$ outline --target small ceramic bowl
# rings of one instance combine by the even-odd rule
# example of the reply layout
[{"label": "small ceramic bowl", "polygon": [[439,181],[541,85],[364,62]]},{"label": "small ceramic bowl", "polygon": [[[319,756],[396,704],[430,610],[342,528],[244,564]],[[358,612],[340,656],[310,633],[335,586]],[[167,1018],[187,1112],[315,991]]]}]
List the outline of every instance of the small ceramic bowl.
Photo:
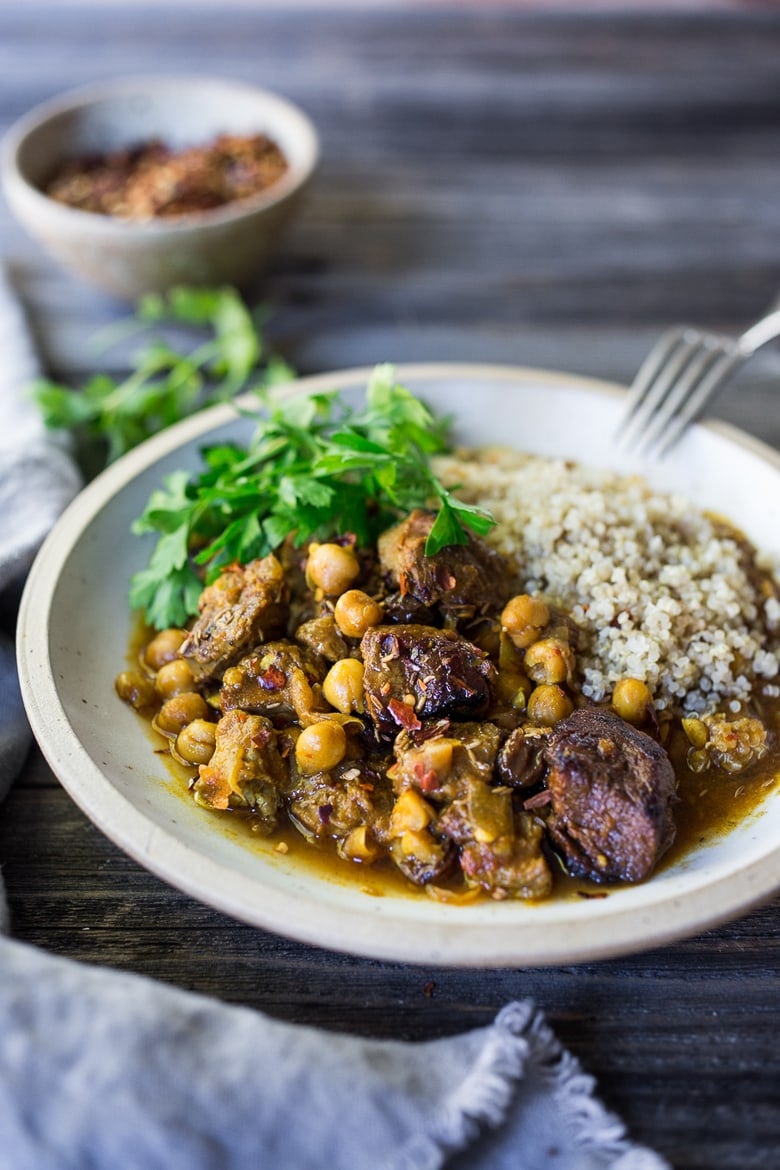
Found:
[{"label": "small ceramic bowl", "polygon": [[[296,106],[265,90],[229,80],[188,77],[157,77],[118,80],[77,90],[35,108],[12,127],[3,144],[2,177],[8,204],[30,233],[64,266],[122,299],[133,299],[148,291],[162,291],[176,284],[246,284],[263,268],[317,163],[319,139],[311,122]],[[279,180],[258,194],[216,209],[147,221],[130,221],[65,206],[44,194],[43,188],[65,160],[129,147],[155,138],[176,149],[205,144],[224,132],[238,134],[264,133],[277,144],[289,165]]]}]

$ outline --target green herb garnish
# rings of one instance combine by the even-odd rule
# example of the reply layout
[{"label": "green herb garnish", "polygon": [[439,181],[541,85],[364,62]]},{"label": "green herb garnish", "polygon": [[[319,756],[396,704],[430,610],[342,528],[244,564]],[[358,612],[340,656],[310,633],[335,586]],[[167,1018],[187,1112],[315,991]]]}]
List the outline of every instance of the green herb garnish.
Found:
[{"label": "green herb garnish", "polygon": [[[197,329],[199,335],[192,349],[183,353],[156,336],[146,341],[135,356],[133,372],[120,381],[105,373],[94,374],[78,391],[45,378],[34,383],[31,393],[50,429],[72,429],[105,445],[105,461],[110,462],[155,433],[204,407],[233,397],[242,390],[272,385],[295,375],[279,357],[267,356],[260,328],[238,293],[233,288],[208,289],[180,287],[165,295],[149,294],[140,300],[135,317],[111,330],[114,338],[142,328],[173,323]],[[204,330],[211,334],[204,341],[202,335]]]},{"label": "green herb garnish", "polygon": [[292,533],[295,543],[353,532],[359,544],[367,544],[400,516],[417,507],[438,506],[438,513],[426,545],[426,554],[434,555],[447,545],[467,543],[466,527],[484,536],[495,523],[490,515],[461,501],[446,490],[430,468],[430,456],[447,450],[447,423],[434,418],[426,406],[396,382],[393,366],[377,366],[367,389],[365,409],[355,412],[334,393],[276,401],[267,394],[268,410],[247,448],[229,444],[204,449],[205,468],[195,479],[180,471],[168,477],[163,489],[153,493],[133,532],[160,534],[147,567],[132,578],[130,605],[143,609],[148,623],[156,629],[181,624],[196,611],[204,575],[195,566],[206,566],[206,580],[213,580],[226,565],[268,555]]}]

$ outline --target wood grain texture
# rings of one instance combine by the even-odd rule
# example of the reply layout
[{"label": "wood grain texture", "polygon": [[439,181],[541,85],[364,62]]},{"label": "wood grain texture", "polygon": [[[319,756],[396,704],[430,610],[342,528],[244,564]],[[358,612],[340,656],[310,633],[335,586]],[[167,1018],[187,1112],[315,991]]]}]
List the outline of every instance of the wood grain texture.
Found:
[{"label": "wood grain texture", "polygon": [[[323,138],[323,162],[305,211],[254,294],[274,303],[273,340],[303,373],[384,360],[485,360],[565,368],[627,381],[662,326],[684,320],[729,330],[747,323],[780,291],[780,13],[771,9],[683,12],[548,13],[465,5],[454,8],[328,8],[64,6],[32,4],[0,11],[0,130],[36,102],[70,86],[120,73],[205,71],[263,83],[301,103],[315,118]],[[679,1170],[773,1170],[780,1163],[778,902],[693,940],[630,958],[540,971],[463,972],[381,963],[324,952],[238,924],[163,885],[123,855],[82,817],[35,750],[0,819],[0,854],[17,936],[61,954],[136,971],[292,1020],[371,1035],[425,1039],[485,1023],[508,998],[533,996],[637,1137],[663,1151]],[[1,208],[0,252],[10,261],[51,369],[72,380],[95,364],[87,340],[122,309],[54,268]],[[717,412],[780,447],[780,352],[752,362]]]}]

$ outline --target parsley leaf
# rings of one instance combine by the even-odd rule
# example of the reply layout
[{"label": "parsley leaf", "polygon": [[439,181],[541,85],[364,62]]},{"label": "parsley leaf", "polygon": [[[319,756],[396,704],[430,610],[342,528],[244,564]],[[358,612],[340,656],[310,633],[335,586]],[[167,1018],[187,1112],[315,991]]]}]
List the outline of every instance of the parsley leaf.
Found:
[{"label": "parsley leaf", "polygon": [[[179,624],[196,611],[204,568],[207,580],[213,580],[226,565],[269,554],[290,536],[296,544],[352,532],[361,545],[374,540],[382,530],[416,507],[438,507],[438,513],[427,541],[425,553],[432,555],[449,545],[467,543],[466,527],[484,536],[495,523],[490,515],[456,498],[432,473],[430,455],[447,450],[447,422],[435,418],[424,404],[396,381],[393,366],[378,366],[370,379],[363,410],[353,411],[334,393],[278,400],[270,390],[265,393],[266,412],[246,448],[226,443],[203,450],[203,470],[192,479],[184,472],[173,473],[151,497],[143,514],[132,527],[135,534],[159,534],[147,568],[132,578],[130,604],[144,610],[147,622],[158,628]],[[197,301],[191,311],[205,311]]]},{"label": "parsley leaf", "polygon": [[[111,330],[115,339],[139,328],[174,323],[199,331],[196,344],[184,353],[154,335],[146,340],[134,357],[134,369],[122,381],[105,374],[94,375],[77,391],[48,379],[37,380],[30,389],[49,429],[69,429],[105,445],[104,462],[110,462],[165,427],[215,402],[231,399],[241,390],[262,388],[290,380],[294,375],[289,366],[276,355],[267,355],[260,326],[234,288],[177,288],[164,295],[150,293],[139,301],[135,317]],[[204,329],[212,335],[203,339]]]}]

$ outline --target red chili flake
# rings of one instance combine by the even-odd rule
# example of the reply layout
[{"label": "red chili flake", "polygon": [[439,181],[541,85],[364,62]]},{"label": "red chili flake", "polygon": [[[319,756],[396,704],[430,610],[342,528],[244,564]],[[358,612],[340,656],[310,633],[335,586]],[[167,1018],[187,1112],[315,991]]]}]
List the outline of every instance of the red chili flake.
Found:
[{"label": "red chili flake", "polygon": [[420,760],[415,763],[413,770],[421,791],[428,793],[435,791],[440,787],[439,777],[435,770],[431,769],[426,769],[424,762]]},{"label": "red chili flake", "polygon": [[436,981],[431,980],[426,982],[423,988],[423,993],[426,998],[432,998],[436,987]]},{"label": "red chili flake", "polygon": [[259,676],[258,681],[261,687],[266,690],[276,690],[281,688],[285,685],[286,677],[278,667],[271,665],[263,674]]},{"label": "red chili flake", "polygon": [[429,770],[423,774],[419,782],[419,786],[422,792],[427,793],[431,793],[438,790],[440,786],[439,778],[437,774],[434,770]]},{"label": "red chili flake", "polygon": [[388,709],[395,722],[400,726],[409,730],[415,730],[420,729],[422,725],[413,708],[409,705],[392,697],[388,702]]},{"label": "red chili flake", "polygon": [[374,783],[366,782],[360,782],[359,787],[363,790],[369,792],[373,792],[375,787]]},{"label": "red chili flake", "polygon": [[401,597],[405,596],[408,590],[407,577],[405,573],[401,572],[399,575],[399,590]]},{"label": "red chili flake", "polygon": [[527,810],[542,807],[552,801],[552,793],[548,790],[544,790],[526,799],[523,803],[523,808]]},{"label": "red chili flake", "polygon": [[268,728],[261,728],[252,738],[252,744],[258,748],[264,748],[271,739],[272,731]]},{"label": "red chili flake", "polygon": [[324,825],[328,825],[333,809],[333,805],[329,803],[318,806],[318,815],[320,822]]}]

